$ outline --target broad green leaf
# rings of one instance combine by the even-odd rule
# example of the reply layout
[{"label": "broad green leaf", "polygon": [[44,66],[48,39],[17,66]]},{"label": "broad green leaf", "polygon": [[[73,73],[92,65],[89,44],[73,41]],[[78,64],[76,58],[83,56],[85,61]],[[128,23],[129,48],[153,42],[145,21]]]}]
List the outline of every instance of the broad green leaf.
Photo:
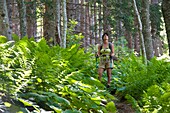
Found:
[{"label": "broad green leaf", "polygon": [[52,105],[49,105],[49,107],[53,109],[56,113],[62,113],[62,109],[56,107]]},{"label": "broad green leaf", "polygon": [[72,49],[76,48],[76,44],[72,45],[70,49],[67,51],[72,51]]},{"label": "broad green leaf", "polygon": [[7,102],[4,102],[4,105],[7,107],[11,107],[11,103]]},{"label": "broad green leaf", "polygon": [[102,99],[98,96],[99,97],[94,97],[90,99],[96,103],[96,104],[100,105],[101,101],[102,100],[104,99]]},{"label": "broad green leaf", "polygon": [[37,77],[37,82],[41,83],[42,81],[42,79],[38,78]]},{"label": "broad green leaf", "polygon": [[55,98],[58,102],[63,104],[64,105],[68,105],[66,106],[70,105],[70,103],[67,99],[57,96],[55,96]]},{"label": "broad green leaf", "polygon": [[7,42],[7,38],[4,36],[0,35],[0,43],[4,43]]},{"label": "broad green leaf", "polygon": [[33,105],[32,102],[29,102],[23,99],[19,98],[18,100],[24,104],[26,106],[32,106]]},{"label": "broad green leaf", "polygon": [[116,113],[116,108],[114,102],[110,101],[112,102],[107,103],[106,108],[108,112],[109,113]]}]

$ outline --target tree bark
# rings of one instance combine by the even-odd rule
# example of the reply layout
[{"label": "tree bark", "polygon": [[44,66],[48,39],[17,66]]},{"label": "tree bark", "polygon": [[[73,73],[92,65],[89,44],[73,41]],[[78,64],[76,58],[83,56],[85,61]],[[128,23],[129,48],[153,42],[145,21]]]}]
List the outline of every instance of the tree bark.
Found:
[{"label": "tree bark", "polygon": [[56,27],[55,16],[55,7],[56,9],[54,2],[55,4],[54,0],[50,1],[51,5],[49,3],[45,3],[45,14],[43,20],[44,18],[44,24],[43,22],[44,26],[43,25],[44,32],[44,36],[47,41],[49,45],[54,45],[55,38],[54,40],[55,36]]},{"label": "tree bark", "polygon": [[102,27],[103,29],[102,24],[102,8],[100,3],[99,6],[99,43],[103,42],[102,41]]},{"label": "tree bark", "polygon": [[146,52],[147,60],[149,60],[154,57],[153,51],[153,47],[151,34],[150,23],[149,8],[149,0],[142,0],[142,21],[143,29],[143,33],[145,44]]},{"label": "tree bark", "polygon": [[[80,11],[81,11],[80,16],[80,31],[84,37],[85,33],[84,30],[85,32],[85,26],[84,28],[85,24],[85,20],[84,22],[85,18],[85,15],[84,6],[84,0],[81,0],[81,4]],[[85,38],[83,38],[82,41],[83,41],[83,45],[81,46],[85,47]]]},{"label": "tree bark", "polygon": [[61,22],[61,18],[60,13],[61,15],[60,9],[61,5],[60,4],[60,0],[57,0],[56,5],[56,13],[57,27],[56,29],[57,33],[57,38],[56,36],[57,39],[56,40],[59,45],[62,46],[61,33],[61,26],[60,28]]},{"label": "tree bark", "polygon": [[90,24],[90,11],[89,4],[88,0],[85,1],[88,2],[86,8],[86,46],[89,46],[90,44],[90,26],[89,28]]},{"label": "tree bark", "polygon": [[138,19],[139,25],[139,32],[141,40],[142,51],[143,55],[143,60],[144,64],[146,64],[147,66],[147,61],[146,52],[144,44],[144,40],[142,32],[142,24],[140,15],[138,9],[136,5],[136,0],[133,0],[133,4],[135,11],[136,14]]},{"label": "tree bark", "polygon": [[162,3],[162,10],[165,24],[166,31],[168,43],[169,51],[169,57],[170,55],[170,10],[169,5],[170,7],[170,1],[168,0],[163,0]]},{"label": "tree bark", "polygon": [[66,4],[66,0],[63,0],[63,7],[62,5],[63,11],[63,33],[62,37],[63,41],[63,48],[66,48],[66,42],[67,28],[67,15]]},{"label": "tree bark", "polygon": [[27,27],[26,14],[26,6],[24,2],[24,0],[17,0],[19,12],[20,24],[20,32],[21,38],[27,35]]},{"label": "tree bark", "polygon": [[34,1],[33,3],[32,0],[26,0],[27,4],[26,8],[27,14],[27,30],[28,38],[35,37],[36,37],[37,32],[37,28],[36,15],[36,2]]},{"label": "tree bark", "polygon": [[8,13],[8,20],[7,20],[9,23],[8,34],[7,32],[8,36],[8,40],[12,40],[12,7],[13,1],[9,0],[6,0],[7,6],[8,11],[7,9]]},{"label": "tree bark", "polygon": [[158,0],[151,0],[150,11],[151,9],[150,14],[151,19],[150,17],[151,23],[151,33],[153,41],[153,46],[154,54],[155,56],[159,56],[162,54],[159,52],[163,51],[162,50],[161,51],[162,47],[159,42],[161,41],[160,37],[158,36],[160,36],[159,29],[161,22],[161,13],[159,9],[160,5],[159,7],[159,3]]},{"label": "tree bark", "polygon": [[12,31],[10,27],[8,13],[6,0],[2,0],[0,3],[0,35],[2,35],[6,36],[8,40],[12,40],[11,31]]},{"label": "tree bark", "polygon": [[108,12],[107,5],[107,0],[103,0],[103,28],[104,32],[108,32],[108,18],[107,20],[108,16]]},{"label": "tree bark", "polygon": [[[139,27],[139,23],[137,15],[135,15],[134,18],[134,26],[136,31],[134,35],[134,51],[135,51],[137,56],[140,56],[140,47],[141,49],[140,44],[141,46],[140,41],[141,43],[140,38],[139,33],[140,35],[139,31],[140,33]],[[136,13],[136,12],[135,11],[135,13]],[[138,31],[138,32],[137,33],[137,31]]]}]

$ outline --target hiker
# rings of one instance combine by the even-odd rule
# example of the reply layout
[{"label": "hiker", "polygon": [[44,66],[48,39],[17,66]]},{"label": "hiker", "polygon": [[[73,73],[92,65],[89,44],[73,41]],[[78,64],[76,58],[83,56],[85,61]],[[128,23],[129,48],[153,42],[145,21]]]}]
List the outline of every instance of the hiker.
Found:
[{"label": "hiker", "polygon": [[102,40],[103,42],[102,44],[98,44],[98,49],[97,56],[95,57],[99,58],[98,72],[99,76],[99,80],[101,81],[101,78],[104,71],[105,69],[107,72],[108,81],[107,84],[107,88],[111,87],[110,86],[111,78],[111,74],[113,67],[113,61],[112,59],[114,55],[114,46],[110,41],[109,43],[109,38],[108,33],[104,33],[102,36]]}]

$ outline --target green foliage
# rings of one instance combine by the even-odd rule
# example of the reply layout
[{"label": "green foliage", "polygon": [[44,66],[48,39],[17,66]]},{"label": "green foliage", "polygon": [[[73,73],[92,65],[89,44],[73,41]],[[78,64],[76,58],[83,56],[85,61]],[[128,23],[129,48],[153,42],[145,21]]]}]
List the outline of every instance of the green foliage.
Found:
[{"label": "green foliage", "polygon": [[4,43],[7,42],[7,38],[4,36],[0,35],[0,43]]},{"label": "green foliage", "polygon": [[[35,41],[26,37],[22,38],[22,39],[15,42],[8,42],[0,45],[0,61],[1,65],[0,70],[1,75],[0,78],[2,81],[0,84],[0,89],[4,91],[6,95],[10,95],[9,102],[12,106],[18,106],[18,112],[22,109],[28,111],[32,108],[34,112],[47,111],[54,111],[58,113],[66,112],[83,113],[94,111],[92,112],[106,111],[106,106],[102,105],[102,101],[109,103],[115,98],[104,89],[104,85],[97,79],[97,75],[94,68],[94,59],[92,59],[91,53],[84,53],[84,49],[82,49],[77,45],[75,44],[70,47],[65,49],[58,46],[49,47],[46,43],[45,39],[43,37],[39,42],[35,42]],[[16,101],[13,103],[10,98]],[[110,105],[113,107],[115,105]]]},{"label": "green foliage", "polygon": [[170,84],[166,82],[163,82],[160,86],[156,85],[154,85],[150,86],[147,90],[143,95],[142,97],[143,97],[142,99],[143,107],[142,111],[146,113],[155,112],[162,113],[166,113],[170,112],[170,89],[169,91],[170,87]]},{"label": "green foliage", "polygon": [[151,4],[150,7],[150,16],[151,24],[156,26],[156,27],[158,31],[158,33],[156,34],[161,35],[159,34],[160,32],[161,31],[164,29],[162,27],[161,29],[161,24],[163,24],[163,22],[161,18],[162,18],[161,7],[161,5],[157,4]]},{"label": "green foliage", "polygon": [[143,92],[144,91],[149,87],[154,84],[159,84],[163,82],[163,81],[167,79],[168,75],[170,75],[169,71],[166,71],[170,69],[170,65],[163,60],[161,60],[159,61],[154,58],[150,61],[149,60],[148,66],[144,65],[142,62],[142,60],[133,55],[130,57],[122,59],[121,63],[118,66],[119,70],[120,68],[119,75],[120,79],[122,82],[123,83],[122,86],[120,84],[118,90],[123,92],[123,95],[129,94],[137,99],[138,98],[140,97]]},{"label": "green foliage", "polygon": [[113,102],[109,102],[106,106],[106,108],[108,112],[109,113],[116,113],[116,108]]},{"label": "green foliage", "polygon": [[79,23],[78,22],[74,20],[70,20],[68,24],[69,28],[68,26],[67,33],[67,46],[70,47],[75,44],[79,44],[82,39],[83,38],[85,37],[81,34],[83,33],[75,34],[74,31],[75,26]]},{"label": "green foliage", "polygon": [[13,40],[17,42],[17,40],[18,42],[20,38],[18,38],[20,37],[15,34],[12,34],[12,36]]},{"label": "green foliage", "polygon": [[118,55],[120,60],[121,57],[126,57],[130,55],[130,53],[133,53],[131,51],[133,50],[131,50],[127,47],[126,46],[127,42],[125,38],[126,37],[120,37],[119,40],[120,41],[114,42],[114,46],[115,54],[117,57]]},{"label": "green foliage", "polygon": [[155,58],[151,59],[151,61],[148,61],[148,65],[144,65],[141,58],[134,56],[136,55],[131,55],[131,56],[127,58],[128,57],[123,58],[117,65],[115,69],[112,73],[114,73],[115,77],[114,82],[116,82],[115,85],[117,89],[120,96],[125,96],[129,103],[131,103],[134,108],[135,110],[136,108],[136,112],[145,112],[143,113],[157,112],[161,113],[165,112],[169,112],[169,104],[170,106],[169,99],[169,86],[170,76],[169,78],[170,72],[168,71],[170,68],[170,64],[165,60],[167,59],[158,60]]}]

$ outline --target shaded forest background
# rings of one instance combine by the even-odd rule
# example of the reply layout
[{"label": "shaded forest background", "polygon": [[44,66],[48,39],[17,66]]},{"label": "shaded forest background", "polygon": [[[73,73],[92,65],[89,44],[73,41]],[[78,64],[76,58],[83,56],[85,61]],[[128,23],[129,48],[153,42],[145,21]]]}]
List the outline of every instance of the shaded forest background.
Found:
[{"label": "shaded forest background", "polygon": [[[139,56],[143,53],[144,59],[150,59],[154,56],[160,56],[167,52],[169,39],[167,37],[166,30],[168,34],[168,18],[168,10],[167,5],[169,2],[165,0],[129,0],[125,1],[119,0],[114,1],[112,0],[47,0],[49,1],[43,0],[39,1],[35,0],[2,0],[0,3],[1,8],[0,13],[1,13],[0,22],[0,34],[8,37],[8,40],[12,40],[13,35],[17,35],[21,38],[28,36],[29,38],[33,37],[37,40],[43,37],[47,40],[50,45],[59,45],[64,48],[69,46],[72,43],[81,43],[82,47],[86,48],[86,50],[93,45],[97,44],[102,42],[101,37],[104,32],[108,32],[110,35],[110,41],[114,43],[116,47],[120,47],[116,51],[117,56],[122,51],[120,48],[128,48],[131,52],[135,52]],[[71,34],[78,34],[75,36],[71,38]],[[165,30],[165,25],[167,26]]]},{"label": "shaded forest background", "polygon": [[[1,0],[0,3],[0,90],[0,112],[9,113],[39,113],[43,112],[58,113],[116,113],[127,112],[148,113],[170,113],[170,66],[168,57],[166,55],[170,54],[170,8],[170,0]],[[114,43],[115,47],[115,54],[119,60],[114,62],[114,67],[112,71],[112,77],[111,86],[108,90],[105,86],[107,82],[107,76],[104,71],[102,81],[98,81],[98,74],[95,67],[96,61],[94,53],[96,43],[102,43],[101,37],[104,32],[108,32],[110,38],[110,42]],[[125,110],[126,107],[130,107],[130,111]]]}]

